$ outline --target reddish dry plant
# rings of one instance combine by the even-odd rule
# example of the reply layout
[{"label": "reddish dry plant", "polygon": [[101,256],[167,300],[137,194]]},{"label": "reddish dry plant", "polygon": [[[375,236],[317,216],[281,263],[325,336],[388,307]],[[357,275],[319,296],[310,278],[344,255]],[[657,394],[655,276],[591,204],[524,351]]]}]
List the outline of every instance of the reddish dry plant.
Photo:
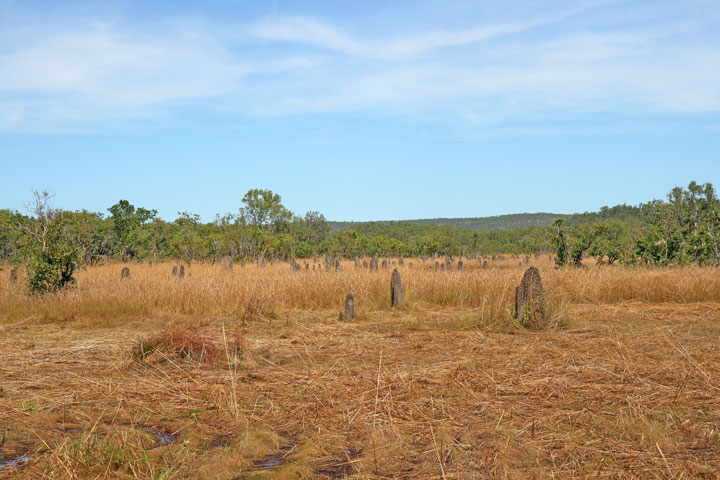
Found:
[{"label": "reddish dry plant", "polygon": [[245,346],[245,339],[243,335],[238,333],[235,333],[227,339],[227,351],[235,357],[242,357],[244,352]]},{"label": "reddish dry plant", "polygon": [[[164,350],[169,353],[188,358],[206,359],[211,361],[216,360],[225,348],[224,340],[214,341],[208,333],[187,328],[172,327],[138,342],[133,352],[133,358],[142,361],[157,350]],[[240,357],[244,348],[244,337],[236,333],[227,339],[227,352]]]},{"label": "reddish dry plant", "polygon": [[162,334],[164,343],[174,350],[178,351],[185,356],[200,358],[207,358],[211,360],[217,358],[219,351],[218,347],[203,333],[188,329],[174,328]]}]

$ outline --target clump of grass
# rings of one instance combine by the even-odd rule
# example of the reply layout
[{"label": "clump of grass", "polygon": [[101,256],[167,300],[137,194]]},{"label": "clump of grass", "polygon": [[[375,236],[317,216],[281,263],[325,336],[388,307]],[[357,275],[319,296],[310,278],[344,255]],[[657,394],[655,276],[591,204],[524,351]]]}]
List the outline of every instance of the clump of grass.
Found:
[{"label": "clump of grass", "polygon": [[72,441],[68,445],[68,452],[70,457],[76,462],[83,465],[102,465],[114,470],[126,470],[133,471],[138,462],[148,461],[147,453],[142,447],[132,442],[128,442],[127,439],[119,439],[90,435],[82,435]]},{"label": "clump of grass", "polygon": [[276,318],[276,314],[274,309],[274,305],[267,299],[262,298],[256,294],[252,294],[245,304],[244,309],[240,317],[241,321],[244,323],[257,320],[261,320],[265,318]]},{"label": "clump of grass", "polygon": [[[187,328],[180,328],[174,327],[140,340],[134,345],[131,356],[134,360],[139,361],[144,360],[156,352],[161,352],[166,355],[212,361],[217,360],[225,347],[221,341],[215,340],[207,333]],[[241,357],[244,349],[244,338],[238,333],[226,339],[228,348],[228,352],[232,352],[234,357]]]},{"label": "clump of grass", "polygon": [[[144,445],[136,429],[123,429],[113,428],[108,432],[99,432],[94,429],[89,432],[69,437],[46,454],[47,461],[52,465],[49,478],[126,478],[169,479],[179,468],[184,460],[180,455],[167,458],[157,455],[150,446]],[[72,475],[72,470],[85,472],[84,476]],[[41,478],[32,473],[28,472],[31,478]]]}]

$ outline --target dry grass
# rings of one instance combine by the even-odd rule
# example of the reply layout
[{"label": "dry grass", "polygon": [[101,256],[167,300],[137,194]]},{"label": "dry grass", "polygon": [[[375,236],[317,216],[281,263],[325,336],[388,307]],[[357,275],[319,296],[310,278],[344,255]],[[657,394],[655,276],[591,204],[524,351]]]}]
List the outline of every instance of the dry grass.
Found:
[{"label": "dry grass", "polygon": [[[355,270],[351,262],[344,262],[341,272],[302,271],[291,275],[287,262],[258,269],[254,264],[227,273],[219,265],[195,264],[186,268],[186,279],[171,277],[172,264],[130,264],[132,278],[121,283],[119,274],[124,264],[112,264],[81,270],[77,276],[78,286],[53,295],[35,297],[25,296],[20,283],[11,286],[6,274],[0,281],[0,322],[25,319],[34,323],[86,319],[94,323],[107,320],[114,322],[127,317],[176,314],[225,316],[246,321],[261,318],[276,318],[285,313],[339,309],[348,291],[354,294],[359,311],[371,312],[389,309],[389,271]],[[544,283],[555,302],[614,303],[629,301],[690,303],[707,301],[720,302],[720,278],[714,268],[640,269],[615,267],[555,270],[544,255],[541,260],[530,262],[540,268]],[[525,269],[506,257],[505,262],[491,261],[488,269],[484,271],[476,261],[467,261],[463,271],[428,272],[431,261],[424,263],[416,260],[414,268],[400,267],[406,291],[407,310],[453,307],[479,309],[484,320],[508,322],[512,314],[515,289]]]},{"label": "dry grass", "polygon": [[[563,328],[539,332],[516,330],[509,321],[515,287],[525,270],[509,259],[484,271],[468,261],[464,272],[430,273],[416,259],[414,269],[401,268],[408,305],[396,311],[389,308],[389,271],[355,271],[350,261],[341,272],[290,272],[287,264],[225,272],[218,267],[192,264],[184,281],[170,277],[171,265],[131,265],[131,280],[119,282],[121,265],[108,265],[82,271],[75,290],[43,298],[30,298],[4,283],[0,295],[0,462],[20,456],[30,457],[16,467],[0,469],[1,478],[287,479],[292,478],[720,478],[720,274],[710,268],[657,270],[612,268],[554,271],[545,259],[538,264],[554,305],[552,314],[566,322]],[[336,321],[346,292],[354,292],[360,316],[353,322]],[[156,346],[149,355],[137,355],[139,342]]]}]

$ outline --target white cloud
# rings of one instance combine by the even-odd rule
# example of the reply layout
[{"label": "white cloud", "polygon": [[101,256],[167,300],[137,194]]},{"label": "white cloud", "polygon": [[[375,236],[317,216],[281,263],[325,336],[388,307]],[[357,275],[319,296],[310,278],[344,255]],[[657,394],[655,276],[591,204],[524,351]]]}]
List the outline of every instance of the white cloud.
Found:
[{"label": "white cloud", "polygon": [[267,40],[314,46],[350,55],[389,60],[403,60],[410,56],[416,56],[435,49],[463,46],[480,42],[496,37],[516,33],[561,21],[598,4],[585,2],[576,8],[534,18],[450,31],[444,30],[432,30],[419,34],[396,39],[358,40],[332,25],[307,17],[300,16],[268,19],[251,26],[247,31],[252,37]]},{"label": "white cloud", "polygon": [[[552,11],[529,18],[518,17],[468,28],[439,28],[430,20],[422,33],[365,32],[362,38],[349,32],[362,30],[359,23],[344,27],[312,17],[275,17],[241,24],[230,21],[188,24],[167,22],[132,28],[120,22],[73,23],[72,27],[6,27],[0,35],[0,129],[33,131],[102,130],[103,124],[138,118],[142,122],[181,121],[186,107],[193,113],[219,112],[233,116],[304,114],[362,111],[383,114],[414,116],[429,112],[463,124],[515,124],[532,119],[574,119],[584,114],[608,113],[616,116],[693,114],[720,111],[720,41],[705,17],[643,21],[637,10],[631,20],[615,7],[595,26],[595,10],[609,8],[589,3],[573,10]],[[614,23],[607,20],[611,16],[624,19]]]},{"label": "white cloud", "polygon": [[447,107],[470,111],[465,104],[474,102],[526,115],[554,110],[558,116],[588,112],[608,111],[623,115],[633,114],[714,112],[720,110],[720,50],[695,48],[692,53],[677,48],[661,49],[656,45],[648,44],[646,37],[634,35],[570,35],[563,40],[539,44],[508,46],[503,53],[509,57],[503,61],[488,61],[484,58],[476,64],[464,65],[435,58],[399,65],[391,64],[373,71],[341,79],[328,87],[322,94],[299,99],[295,97],[285,105],[290,112],[316,111],[320,112],[387,109],[397,112],[403,109]]},{"label": "white cloud", "polygon": [[113,33],[106,27],[95,27],[85,32],[63,34],[42,39],[35,44],[0,56],[0,70],[6,73],[0,78],[0,91],[27,92],[68,92],[92,96],[107,96],[108,101],[132,104],[144,104],[149,101],[161,102],[168,99],[218,94],[230,90],[233,81],[247,72],[247,68],[228,61],[231,57],[224,50],[208,45],[192,45],[182,39],[137,39]]},{"label": "white cloud", "polygon": [[313,60],[299,56],[282,56],[270,59],[244,58],[232,52],[231,45],[221,39],[206,39],[174,32],[160,32],[154,35],[144,35],[129,31],[122,31],[107,24],[93,24],[83,31],[59,32],[37,35],[34,39],[0,54],[0,126],[8,127],[39,120],[42,125],[54,124],[53,129],[61,129],[64,121],[68,124],[131,117],[146,117],[158,112],[152,109],[170,102],[218,98],[237,92],[241,81],[248,76],[274,74],[288,70],[308,68],[316,64]]}]

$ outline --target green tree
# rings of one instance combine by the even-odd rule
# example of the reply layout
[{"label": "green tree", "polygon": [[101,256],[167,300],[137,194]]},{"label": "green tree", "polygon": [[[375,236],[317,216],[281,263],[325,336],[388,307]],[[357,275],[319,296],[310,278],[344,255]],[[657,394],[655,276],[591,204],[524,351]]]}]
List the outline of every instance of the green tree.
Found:
[{"label": "green tree", "polygon": [[569,258],[572,266],[578,267],[582,267],[582,260],[585,254],[593,245],[598,237],[603,233],[605,229],[604,225],[600,224],[591,225],[589,224],[581,224],[573,227],[570,232],[570,243]]},{"label": "green tree", "polygon": [[19,245],[21,236],[21,232],[19,227],[23,222],[25,217],[18,212],[7,210],[0,210],[0,260],[8,260],[12,261],[16,260],[19,254]]},{"label": "green tree", "polygon": [[178,212],[178,217],[173,223],[174,229],[173,242],[173,256],[188,262],[199,258],[205,256],[205,250],[204,240],[207,239],[207,235],[203,235],[202,226],[199,215],[186,212]]},{"label": "green tree", "polygon": [[551,238],[551,243],[555,250],[556,254],[556,258],[555,262],[557,266],[563,266],[567,264],[569,259],[569,251],[564,228],[564,221],[561,217],[554,221],[555,231]]},{"label": "green tree", "polygon": [[713,259],[713,263],[716,267],[720,265],[720,206],[716,205],[713,209],[708,212],[704,219],[705,228],[708,238],[709,250]]},{"label": "green tree", "polygon": [[250,189],[245,195],[241,201],[246,205],[240,209],[241,215],[245,221],[249,225],[266,229],[272,232],[279,232],[284,228],[292,217],[292,213],[282,205],[280,195],[274,193],[270,190]]},{"label": "green tree", "polygon": [[65,219],[66,223],[65,227],[68,240],[78,252],[78,262],[80,266],[88,264],[94,265],[99,261],[112,255],[112,250],[111,246],[112,238],[112,227],[109,221],[105,220],[101,214],[84,210],[76,212],[64,212]]},{"label": "green tree", "polygon": [[140,207],[136,208],[126,200],[121,200],[116,204],[112,206],[107,210],[110,212],[116,241],[114,249],[115,254],[124,259],[138,257],[143,244],[147,239],[147,232],[143,231],[143,226],[157,215],[157,210],[150,210]]},{"label": "green tree", "polygon": [[144,240],[147,257],[152,259],[165,258],[172,256],[173,246],[173,239],[175,230],[175,226],[158,218],[153,218],[153,220],[143,227],[144,233]]},{"label": "green tree", "polygon": [[720,209],[720,204],[711,183],[699,184],[693,181],[689,183],[688,188],[676,187],[669,192],[666,200],[654,200],[644,205],[643,209],[650,220],[650,225],[638,239],[634,255],[636,259],[652,264],[693,263],[699,264],[720,262],[720,254],[718,247],[718,229],[715,215]]},{"label": "green tree", "polygon": [[717,219],[720,214],[720,202],[717,197],[714,187],[709,183],[701,185],[693,181],[689,184],[687,189],[684,193],[684,199],[687,205],[688,217],[686,221],[685,234],[687,238],[685,253],[696,263],[712,263],[718,265],[720,255],[718,251],[718,223]]},{"label": "green tree", "polygon": [[294,216],[291,226],[291,233],[298,241],[305,242],[309,245],[317,247],[327,238],[329,231],[329,227],[325,218],[322,214],[316,211],[309,211],[302,217]]},{"label": "green tree", "polygon": [[629,248],[626,231],[624,223],[618,220],[609,220],[595,225],[596,238],[587,252],[596,259],[596,263],[600,265],[605,264],[611,265],[622,257],[623,253]]}]

